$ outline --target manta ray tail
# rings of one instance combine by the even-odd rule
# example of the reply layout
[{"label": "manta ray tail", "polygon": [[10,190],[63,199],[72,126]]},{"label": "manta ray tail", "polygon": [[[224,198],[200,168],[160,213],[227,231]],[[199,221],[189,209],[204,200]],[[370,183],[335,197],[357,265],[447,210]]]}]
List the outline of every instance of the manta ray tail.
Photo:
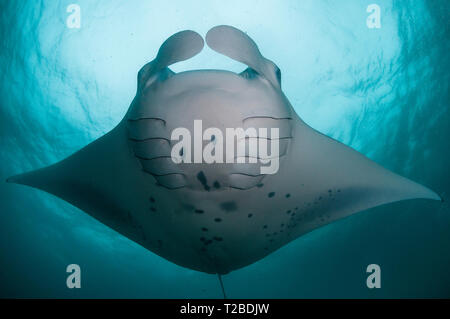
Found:
[{"label": "manta ray tail", "polygon": [[228,299],[227,298],[224,287],[221,275],[219,274],[218,273],[218,277],[220,284],[221,288],[224,298],[224,299]]}]

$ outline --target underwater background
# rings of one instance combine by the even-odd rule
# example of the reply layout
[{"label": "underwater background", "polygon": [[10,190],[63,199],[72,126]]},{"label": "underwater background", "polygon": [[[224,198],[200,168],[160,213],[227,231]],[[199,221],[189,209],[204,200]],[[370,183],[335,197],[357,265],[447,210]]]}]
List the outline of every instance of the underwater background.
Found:
[{"label": "underwater background", "polygon": [[[445,201],[416,200],[394,203],[365,211],[318,229],[292,242],[260,261],[222,277],[229,298],[375,298],[450,297],[450,159],[449,16],[450,2],[446,0],[370,0],[214,1],[24,0],[0,0],[0,297],[123,298],[222,298],[218,277],[183,268],[165,260],[115,232],[66,202],[42,191],[4,182],[9,176],[45,166],[61,160],[112,129],[123,117],[135,94],[137,71],[154,57],[162,42],[176,31],[192,29],[204,36],[211,27],[221,24],[232,25],[248,33],[258,45],[263,55],[275,62],[281,69],[283,90],[301,118],[314,128],[356,149],[383,166],[435,190]],[[205,47],[197,57],[170,67],[175,71],[205,68],[225,69],[240,72],[246,67]],[[381,289],[367,289],[366,266],[377,263],[381,268]],[[68,289],[66,267],[74,263],[81,266],[81,289]],[[381,8],[381,28],[368,28],[366,7],[374,2]],[[81,28],[69,28],[67,6],[74,3],[81,7]]]}]

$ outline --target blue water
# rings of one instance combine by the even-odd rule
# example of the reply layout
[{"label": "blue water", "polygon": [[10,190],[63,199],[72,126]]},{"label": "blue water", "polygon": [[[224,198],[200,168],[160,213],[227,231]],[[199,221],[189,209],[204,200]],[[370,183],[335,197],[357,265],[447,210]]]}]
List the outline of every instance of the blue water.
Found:
[{"label": "blue water", "polygon": [[[449,70],[449,0],[375,1],[381,7],[381,29],[368,29],[366,7],[375,0],[319,1],[238,1],[87,1],[0,0],[0,208],[0,297],[65,297],[221,298],[221,292],[217,277],[182,268],[161,258],[113,231],[64,201],[35,189],[4,183],[8,176],[48,165],[64,158],[110,130],[121,120],[135,94],[137,70],[154,57],[161,43],[170,35],[180,30],[191,29],[203,35],[214,25],[229,24],[246,31],[258,44],[263,54],[281,68],[283,90],[303,120],[313,127],[353,147],[387,168],[430,187],[447,200],[443,203],[421,200],[402,202],[371,209],[311,232],[256,263],[223,277],[228,296],[233,298],[414,297],[450,297],[450,157]],[[203,68],[216,68],[242,72],[244,66],[206,48],[191,60],[172,66],[175,71]],[[66,265],[78,263],[82,271],[82,289],[66,288]],[[381,289],[368,289],[366,285],[366,266],[373,263],[381,265]],[[68,29],[66,6],[75,2],[81,6],[81,29]]]}]

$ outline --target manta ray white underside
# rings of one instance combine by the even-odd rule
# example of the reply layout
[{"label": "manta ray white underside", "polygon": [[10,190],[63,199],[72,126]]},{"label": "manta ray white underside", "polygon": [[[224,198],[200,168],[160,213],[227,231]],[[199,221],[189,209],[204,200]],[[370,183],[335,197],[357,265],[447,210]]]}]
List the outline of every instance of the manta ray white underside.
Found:
[{"label": "manta ray white underside", "polygon": [[[208,273],[224,274],[255,262],[309,231],[368,208],[396,201],[418,198],[440,199],[438,195],[429,189],[383,168],[356,151],[314,130],[301,120],[281,90],[281,72],[273,62],[263,57],[255,43],[244,32],[229,26],[216,26],[207,33],[206,42],[211,49],[249,66],[241,74],[220,70],[202,70],[174,73],[168,68],[171,64],[188,59],[200,52],[204,45],[203,37],[192,31],[183,31],[175,34],[165,41],[154,60],[143,67],[139,72],[137,93],[124,119],[111,131],[64,160],[45,168],[12,177],[7,181],[28,185],[51,193],[74,205],[108,226],[155,253],[179,265]],[[194,120],[202,120],[204,127],[227,128],[279,128],[279,171],[275,174],[263,176],[260,172],[261,163],[175,164],[169,155],[173,143],[171,133],[177,126],[193,130]]]}]

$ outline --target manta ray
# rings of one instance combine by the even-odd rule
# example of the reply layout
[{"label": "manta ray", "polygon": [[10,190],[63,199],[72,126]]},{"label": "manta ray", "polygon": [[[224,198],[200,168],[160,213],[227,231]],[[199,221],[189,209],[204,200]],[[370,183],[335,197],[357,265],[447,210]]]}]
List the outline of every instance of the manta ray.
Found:
[{"label": "manta ray", "polygon": [[[143,66],[138,74],[136,95],[123,119],[109,132],[67,158],[50,166],[9,178],[8,182],[23,184],[46,191],[72,204],[104,224],[156,254],[178,265],[206,273],[222,275],[254,263],[308,232],[358,212],[377,206],[397,201],[420,198],[440,200],[439,196],[430,189],[387,170],[353,149],[311,128],[299,117],[281,89],[281,72],[275,63],[263,57],[254,41],[245,33],[233,27],[222,25],[208,31],[205,38],[207,45],[213,50],[248,66],[242,73],[220,70],[197,70],[174,73],[169,66],[197,55],[203,49],[205,41],[198,33],[188,30],[175,33],[163,43],[154,60]],[[249,160],[230,163],[175,162],[171,153],[174,142],[171,132],[180,127],[193,131],[195,120],[201,120],[205,128],[277,128],[278,135],[244,136],[239,142],[248,145],[252,140],[276,142],[279,147],[279,170],[273,174],[261,174],[262,161],[250,161],[251,155],[247,150],[242,157]],[[205,147],[216,142],[212,134],[201,142]],[[182,158],[191,153],[181,148],[178,155]],[[258,159],[269,160],[269,155]]]}]

